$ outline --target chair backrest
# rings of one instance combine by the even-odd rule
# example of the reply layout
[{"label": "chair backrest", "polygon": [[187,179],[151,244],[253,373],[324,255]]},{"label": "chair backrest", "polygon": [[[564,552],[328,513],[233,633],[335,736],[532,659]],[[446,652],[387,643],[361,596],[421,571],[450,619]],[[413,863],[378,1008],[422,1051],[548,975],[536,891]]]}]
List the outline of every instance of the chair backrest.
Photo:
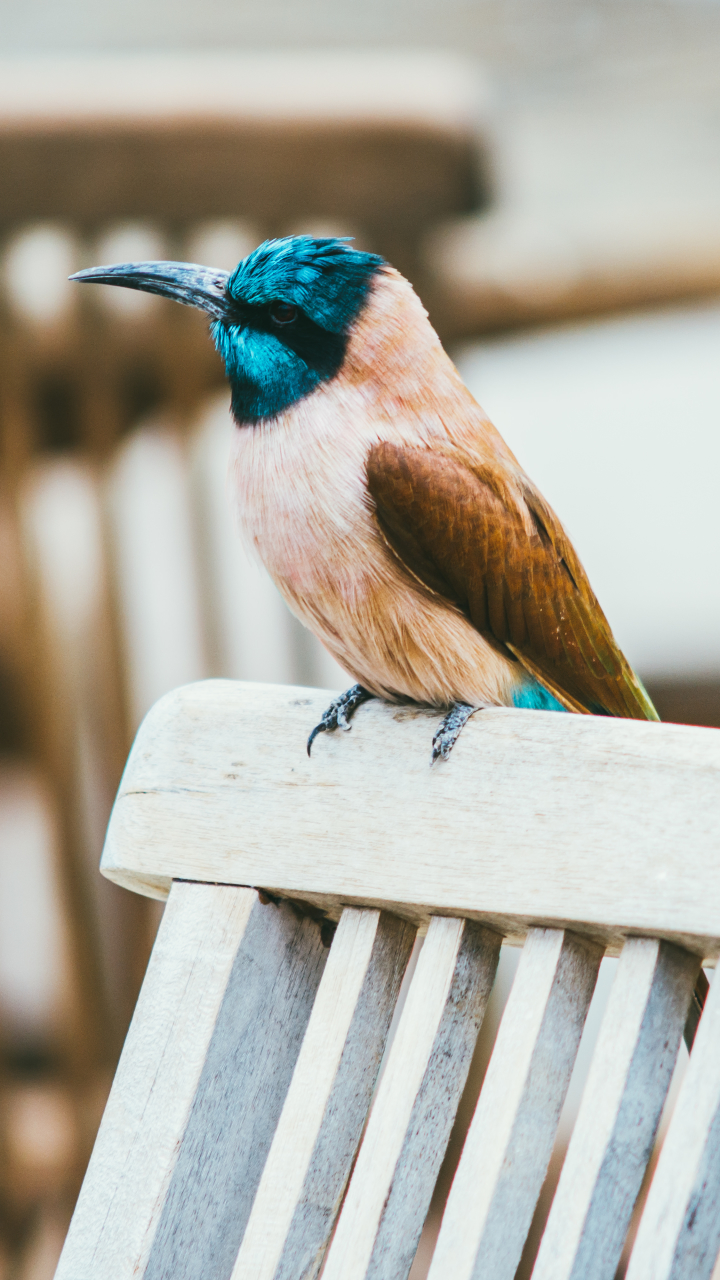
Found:
[{"label": "chair backrest", "polygon": [[[720,739],[714,730],[505,710],[483,712],[469,723],[449,762],[428,768],[433,718],[423,710],[370,703],[359,711],[350,734],[323,735],[308,760],[304,740],[327,702],[322,691],[211,681],[168,694],[145,719],[128,762],[111,820],[102,865],[110,879],[146,894],[170,897],[56,1278],[181,1277],[208,1280],[297,1280],[323,1272],[324,1280],[398,1280],[410,1270],[493,981],[502,938],[523,944],[522,955],[450,1194],[429,1272],[431,1280],[513,1279],[532,1222],[602,955],[621,954],[578,1117],[533,1272],[535,1280],[614,1277],[658,1128],[701,961],[713,963],[720,949]],[[638,1230],[627,1274],[630,1280],[710,1278],[720,1242],[720,986],[711,990]],[[418,928],[425,938],[377,1083],[391,1019]]]}]

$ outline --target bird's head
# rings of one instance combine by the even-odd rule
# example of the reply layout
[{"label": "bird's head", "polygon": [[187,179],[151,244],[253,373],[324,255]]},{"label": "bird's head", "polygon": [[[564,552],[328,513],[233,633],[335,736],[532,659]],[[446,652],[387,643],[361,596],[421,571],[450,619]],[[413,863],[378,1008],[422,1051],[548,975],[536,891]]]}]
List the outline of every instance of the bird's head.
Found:
[{"label": "bird's head", "polygon": [[91,268],[71,276],[72,280],[121,286],[158,294],[201,309],[211,317],[211,334],[223,359],[231,386],[233,414],[240,424],[253,423],[275,416],[336,375],[342,366],[350,330],[366,299],[372,278],[385,265],[379,256],[354,250],[346,240],[299,236],[266,241],[241,261],[232,273],[193,264],[170,262],[143,262]]}]

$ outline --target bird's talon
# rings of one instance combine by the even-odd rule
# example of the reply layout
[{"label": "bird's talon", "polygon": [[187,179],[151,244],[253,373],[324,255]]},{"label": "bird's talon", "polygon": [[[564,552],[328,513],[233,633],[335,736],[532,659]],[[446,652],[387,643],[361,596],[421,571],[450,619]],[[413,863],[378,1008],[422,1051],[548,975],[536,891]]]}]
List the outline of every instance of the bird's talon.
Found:
[{"label": "bird's talon", "polygon": [[456,702],[451,708],[441,722],[432,740],[431,767],[435,764],[438,759],[447,760],[463,727],[479,707]]},{"label": "bird's talon", "polygon": [[311,751],[313,743],[318,735],[326,730],[326,725],[321,722],[314,727],[309,736],[307,742],[307,753],[310,758],[311,755]]},{"label": "bird's talon", "polygon": [[313,743],[319,733],[333,731],[339,728],[347,732],[351,728],[350,719],[358,707],[373,696],[362,685],[356,684],[334,699],[322,716],[320,721],[310,733],[307,744],[307,752],[310,757]]}]

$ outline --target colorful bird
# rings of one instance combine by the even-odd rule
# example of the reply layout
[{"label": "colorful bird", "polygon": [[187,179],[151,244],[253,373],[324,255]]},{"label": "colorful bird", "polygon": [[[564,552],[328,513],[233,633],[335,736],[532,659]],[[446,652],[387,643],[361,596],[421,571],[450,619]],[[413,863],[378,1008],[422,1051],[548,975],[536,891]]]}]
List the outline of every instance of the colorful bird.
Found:
[{"label": "colorful bird", "polygon": [[447,757],[465,721],[480,707],[509,706],[657,720],[650,698],[620,650],[562,525],[460,379],[411,285],[380,257],[354,250],[346,241],[299,236],[265,242],[229,273],[189,264],[161,262],[124,264],[81,271],[73,279],[150,291],[202,309],[211,316],[211,334],[226,365],[236,430],[230,469],[239,524],[246,541],[262,560],[290,607],[358,682],[333,702],[309,737],[308,751],[318,732],[348,727],[354,710],[369,697],[421,703],[447,712],[433,740],[432,761]]},{"label": "colorful bird", "polygon": [[[333,701],[309,737],[308,752],[318,732],[348,727],[353,712],[369,697],[420,703],[446,712],[433,740],[431,762],[447,757],[468,717],[481,707],[505,706],[658,720],[652,701],[620,650],[562,525],[461,380],[410,284],[380,257],[354,250],[346,241],[299,236],[265,242],[231,272],[173,262],[121,264],[78,272],[72,279],[149,291],[201,309],[211,317],[211,335],[226,365],[236,430],[230,470],[239,526],[295,613],[358,682]],[[692,1044],[708,982],[701,971],[685,1033]]]}]

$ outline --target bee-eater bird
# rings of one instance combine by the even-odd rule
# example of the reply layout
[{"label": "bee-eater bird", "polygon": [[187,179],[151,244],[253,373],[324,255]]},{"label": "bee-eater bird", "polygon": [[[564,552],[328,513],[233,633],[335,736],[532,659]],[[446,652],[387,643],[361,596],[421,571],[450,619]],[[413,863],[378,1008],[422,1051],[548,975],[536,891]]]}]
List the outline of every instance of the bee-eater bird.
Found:
[{"label": "bee-eater bird", "polygon": [[91,268],[71,278],[144,290],[198,307],[210,315],[213,340],[225,362],[236,429],[231,457],[231,478],[237,517],[245,540],[262,561],[292,610],[358,683],[334,701],[312,734],[348,725],[355,708],[370,696],[440,707],[447,712],[433,741],[432,760],[447,757],[468,715],[482,706],[509,706],[657,720],[647,693],[619,649],[576,554],[559,521],[461,380],[410,284],[378,256],[354,250],[346,241],[299,236],[265,242],[230,273],[191,264],[148,262]]},{"label": "bee-eater bird", "polygon": [[446,712],[432,744],[432,761],[448,756],[464,723],[479,707],[504,706],[658,720],[657,711],[619,648],[563,526],[461,380],[410,284],[379,256],[357,251],[345,241],[298,236],[264,242],[231,272],[171,261],[121,264],[81,271],[71,279],[146,290],[200,308],[210,316],[212,338],[226,365],[236,429],[230,463],[236,514],[246,541],[263,562],[291,609],[358,683],[333,701],[308,739],[308,752],[318,732],[347,727],[355,709],[369,697],[416,702]]}]

